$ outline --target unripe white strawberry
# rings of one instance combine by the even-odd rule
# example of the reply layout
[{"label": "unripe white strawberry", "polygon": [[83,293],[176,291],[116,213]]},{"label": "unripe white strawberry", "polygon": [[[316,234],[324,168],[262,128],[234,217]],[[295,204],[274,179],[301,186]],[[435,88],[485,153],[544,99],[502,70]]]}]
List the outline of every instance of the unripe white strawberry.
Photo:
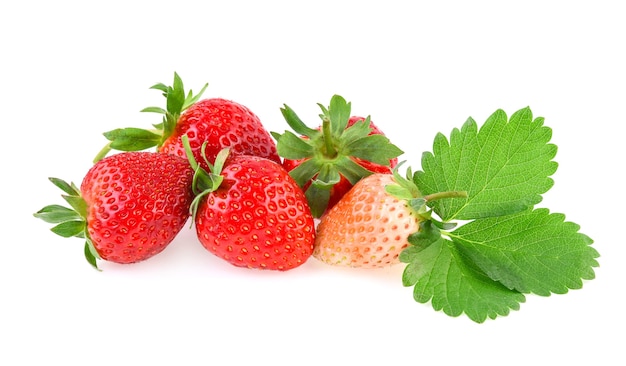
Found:
[{"label": "unripe white strawberry", "polygon": [[409,245],[408,237],[419,230],[420,217],[409,208],[407,202],[386,192],[385,187],[390,184],[395,184],[394,177],[389,174],[372,174],[358,182],[321,220],[318,227],[314,257],[328,264],[375,268],[399,263],[399,253]]}]

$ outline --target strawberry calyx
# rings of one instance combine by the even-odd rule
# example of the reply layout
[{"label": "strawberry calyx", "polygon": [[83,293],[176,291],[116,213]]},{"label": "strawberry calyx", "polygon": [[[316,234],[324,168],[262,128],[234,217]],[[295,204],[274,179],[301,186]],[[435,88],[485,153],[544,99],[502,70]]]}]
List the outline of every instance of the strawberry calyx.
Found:
[{"label": "strawberry calyx", "polygon": [[465,191],[452,191],[440,192],[423,196],[415,182],[415,176],[409,166],[406,171],[406,177],[399,175],[398,168],[405,162],[401,162],[394,168],[392,173],[394,178],[395,184],[390,184],[385,186],[385,191],[389,194],[406,202],[407,207],[414,216],[418,218],[420,230],[408,236],[408,242],[414,246],[423,249],[438,240],[445,231],[453,229],[457,224],[453,222],[444,222],[433,216],[433,210],[427,205],[431,202],[442,199],[468,198],[468,193]]},{"label": "strawberry calyx", "polygon": [[188,136],[185,133],[181,138],[190,165],[194,172],[192,183],[192,189],[195,196],[190,206],[190,212],[192,219],[195,219],[196,213],[200,203],[206,195],[217,190],[221,185],[224,178],[221,174],[225,163],[229,155],[230,149],[227,147],[222,149],[217,155],[214,164],[210,162],[205,153],[207,142],[202,145],[201,152],[203,158],[209,169],[208,171],[202,168],[195,158],[190,145]]},{"label": "strawberry calyx", "polygon": [[333,95],[328,108],[318,103],[322,111],[320,115],[322,121],[321,128],[309,128],[287,104],[280,110],[284,118],[294,132],[286,131],[282,134],[271,132],[277,142],[277,153],[285,159],[302,161],[288,173],[304,191],[313,215],[318,218],[324,213],[330,201],[331,189],[344,177],[353,185],[373,172],[364,166],[368,162],[384,166],[390,166],[390,161],[404,152],[391,143],[387,137],[381,134],[372,134],[370,116],[349,126],[348,124],[351,114],[351,103],[338,95]]},{"label": "strawberry calyx", "polygon": [[55,204],[46,206],[34,214],[35,217],[56,225],[50,229],[52,232],[64,238],[75,237],[85,239],[84,253],[86,261],[96,270],[100,271],[97,265],[97,261],[100,257],[95,248],[87,230],[87,203],[82,197],[79,188],[73,183],[68,183],[62,179],[50,177],[49,180],[56,186],[66,193],[62,197],[68,203],[71,208]]},{"label": "strawberry calyx", "polygon": [[154,129],[150,130],[138,128],[120,128],[102,133],[109,142],[94,158],[94,163],[105,157],[111,150],[128,151],[139,151],[148,149],[154,147],[159,147],[174,133],[177,123],[183,111],[198,101],[208,86],[207,82],[200,91],[194,95],[191,89],[186,93],[184,89],[184,85],[179,75],[175,71],[173,86],[168,86],[162,83],[155,84],[150,89],[160,90],[166,99],[166,108],[153,106],[142,109],[141,112],[149,112],[163,115],[161,123],[153,125]]}]

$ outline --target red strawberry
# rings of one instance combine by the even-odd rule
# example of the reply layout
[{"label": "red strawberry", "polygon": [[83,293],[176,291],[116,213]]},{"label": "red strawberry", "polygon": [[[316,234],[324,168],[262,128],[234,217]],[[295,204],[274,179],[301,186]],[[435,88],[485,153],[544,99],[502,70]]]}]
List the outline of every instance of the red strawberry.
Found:
[{"label": "red strawberry", "polygon": [[365,118],[355,116],[350,117],[351,105],[340,96],[334,95],[328,108],[322,107],[322,126],[316,129],[309,128],[300,119],[291,108],[285,105],[281,110],[288,124],[300,137],[289,131],[281,135],[274,133],[277,143],[278,154],[284,158],[284,165],[298,184],[305,192],[314,217],[320,217],[329,209],[359,180],[373,173],[390,173],[402,151],[394,145],[389,140],[377,127],[372,125],[369,117]]},{"label": "red strawberry", "polygon": [[85,257],[97,269],[96,258],[118,263],[132,263],[145,260],[163,251],[183,227],[190,214],[190,205],[193,198],[192,185],[193,171],[185,159],[168,154],[152,152],[124,152],[104,158],[91,167],[85,176],[79,190],[75,185],[56,178],[49,179],[66,193],[63,197],[72,209],[57,205],[46,206],[34,215],[48,222],[58,224],[51,230],[62,237],[76,237],[86,238]]},{"label": "red strawberry", "polygon": [[437,230],[426,204],[428,200],[456,197],[466,197],[465,192],[447,192],[423,197],[411,179],[410,180],[410,169],[406,179],[401,177],[394,171],[394,175],[376,173],[360,180],[321,220],[317,228],[316,244],[313,256],[326,263],[356,267],[378,268],[398,263],[401,252],[411,244],[427,243],[431,238],[430,234]]},{"label": "red strawberry", "polygon": [[312,254],[315,237],[314,219],[311,214],[303,192],[280,164],[258,156],[234,155],[227,158],[228,148],[218,155],[214,165],[210,165],[210,172],[199,169],[189,150],[188,154],[192,167],[196,170],[198,186],[195,191],[198,196],[192,205],[193,216],[198,237],[203,246],[212,253],[236,266],[242,267],[285,271],[298,267],[306,261]]},{"label": "red strawberry", "polygon": [[257,116],[246,107],[233,101],[217,98],[199,100],[207,85],[195,97],[191,91],[185,96],[183,82],[175,72],[173,87],[157,84],[151,88],[162,91],[167,100],[167,110],[157,107],[150,107],[143,110],[145,112],[154,112],[164,115],[162,123],[155,126],[156,130],[151,131],[134,128],[118,129],[104,133],[104,136],[111,141],[97,156],[96,160],[107,154],[111,148],[126,151],[137,151],[157,146],[157,151],[171,153],[185,158],[185,151],[180,137],[187,134],[195,157],[206,170],[207,168],[200,153],[200,149],[204,142],[208,142],[206,153],[209,161],[213,161],[219,151],[225,147],[230,147],[233,154],[242,154],[260,156],[280,163],[274,141]]}]

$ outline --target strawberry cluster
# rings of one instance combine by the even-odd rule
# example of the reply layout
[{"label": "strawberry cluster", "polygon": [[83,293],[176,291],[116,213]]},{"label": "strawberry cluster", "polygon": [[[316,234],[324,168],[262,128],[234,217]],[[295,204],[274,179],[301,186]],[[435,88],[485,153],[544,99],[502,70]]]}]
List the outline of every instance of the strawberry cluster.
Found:
[{"label": "strawberry cluster", "polygon": [[200,99],[207,85],[197,94],[184,91],[182,80],[175,73],[173,85],[155,84],[152,89],[161,90],[166,99],[167,108],[149,107],[142,111],[162,114],[162,121],[152,129],[122,128],[104,133],[109,142],[97,155],[79,187],[57,178],[49,179],[65,192],[63,197],[70,207],[49,204],[34,215],[55,225],[51,230],[60,236],[85,238],[85,258],[97,269],[97,259],[120,263],[133,263],[145,260],[163,251],[191,217],[200,243],[210,252],[236,266],[284,271],[301,266],[311,255],[326,263],[362,267],[378,267],[397,263],[401,251],[408,246],[408,237],[419,230],[420,211],[387,191],[385,186],[405,182],[394,170],[402,153],[368,117],[351,116],[351,104],[335,94],[327,107],[321,105],[321,123],[313,128],[305,124],[287,104],[280,110],[292,130],[281,134],[267,131],[257,116],[243,105],[222,98]]}]

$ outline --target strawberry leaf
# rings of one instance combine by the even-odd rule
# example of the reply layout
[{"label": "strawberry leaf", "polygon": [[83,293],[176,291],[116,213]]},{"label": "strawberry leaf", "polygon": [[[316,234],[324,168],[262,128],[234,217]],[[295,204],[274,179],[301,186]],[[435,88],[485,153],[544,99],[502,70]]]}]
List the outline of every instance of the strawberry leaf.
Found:
[{"label": "strawberry leaf", "polygon": [[[547,208],[533,209],[534,205],[541,201],[541,195],[553,186],[550,176],[557,170],[557,163],[552,161],[558,148],[550,143],[551,129],[543,125],[543,118],[533,119],[530,109],[526,108],[513,114],[509,120],[501,109],[491,115],[481,129],[470,117],[460,130],[454,128],[449,140],[441,134],[436,135],[432,153],[423,153],[422,170],[413,175],[414,182],[429,208],[417,215],[422,218],[419,231],[408,237],[410,245],[399,258],[408,264],[405,270],[403,281],[406,286],[414,286],[414,297],[419,302],[431,301],[434,308],[453,316],[464,313],[477,322],[507,314],[509,309],[517,309],[525,294],[549,295],[566,293],[571,289],[581,289],[584,280],[594,279],[599,254],[591,245],[594,241],[580,232],[578,224],[566,222],[563,214],[551,214]],[[457,228],[455,219],[467,221]]]},{"label": "strawberry leaf", "polygon": [[507,287],[523,293],[532,293],[547,296],[553,293],[562,294],[567,293],[569,289],[578,289],[582,287],[584,279],[589,280],[594,278],[593,267],[597,267],[598,252],[590,246],[593,242],[589,237],[578,232],[579,225],[564,221],[565,216],[561,214],[550,214],[547,209],[538,209],[508,216],[482,219],[471,222],[449,234],[459,249],[491,278],[502,283]]},{"label": "strawberry leaf", "polygon": [[544,118],[533,119],[531,110],[527,108],[515,112],[509,120],[504,111],[500,110],[491,115],[479,130],[475,121],[470,117],[460,130],[454,128],[449,141],[443,134],[438,134],[433,145],[433,152],[424,153],[422,160],[422,170],[415,173],[416,183],[424,195],[447,191],[468,191],[468,199],[450,199],[438,200],[432,204],[434,211],[444,220],[460,219],[462,220],[511,214],[525,210],[541,201],[540,195],[552,187],[554,181],[550,177],[557,169],[557,163],[552,161],[557,151],[556,146],[548,143],[551,137],[551,129],[543,125]]},{"label": "strawberry leaf", "polygon": [[403,274],[403,285],[408,286],[414,286],[413,295],[416,302],[425,303],[430,301],[436,311],[442,310],[445,314],[456,317],[464,313],[475,322],[482,323],[488,318],[494,319],[498,316],[504,316],[509,314],[510,310],[519,310],[519,304],[525,302],[525,296],[517,291],[511,290],[488,277],[469,261],[454,246],[449,240],[441,239],[424,248],[410,247],[403,251],[400,259],[407,264]]}]

